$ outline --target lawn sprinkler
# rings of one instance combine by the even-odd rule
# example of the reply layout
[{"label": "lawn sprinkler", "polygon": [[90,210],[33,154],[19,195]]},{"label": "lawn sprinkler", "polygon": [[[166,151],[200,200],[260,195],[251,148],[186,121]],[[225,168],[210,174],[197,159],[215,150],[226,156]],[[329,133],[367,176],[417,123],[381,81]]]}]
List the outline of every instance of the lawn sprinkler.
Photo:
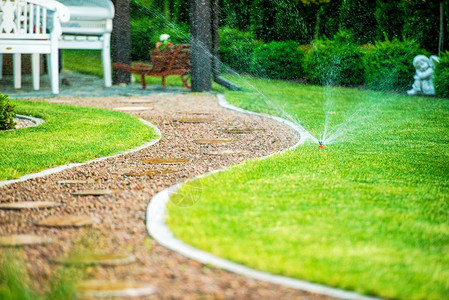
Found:
[{"label": "lawn sprinkler", "polygon": [[319,141],[319,146],[318,147],[319,149],[323,149],[324,148],[323,141]]}]

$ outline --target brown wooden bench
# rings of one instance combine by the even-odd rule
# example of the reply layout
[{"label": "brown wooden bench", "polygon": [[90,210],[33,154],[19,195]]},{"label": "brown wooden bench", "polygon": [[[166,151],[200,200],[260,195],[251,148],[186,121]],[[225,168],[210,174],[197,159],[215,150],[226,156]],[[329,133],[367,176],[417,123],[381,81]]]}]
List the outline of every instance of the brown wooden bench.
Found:
[{"label": "brown wooden bench", "polygon": [[146,90],[146,85],[145,76],[155,76],[162,77],[162,87],[166,89],[166,82],[165,78],[170,75],[180,75],[182,81],[185,87],[190,89],[191,87],[186,77],[190,72],[190,45],[188,44],[174,45],[176,46],[169,45],[168,49],[164,50],[160,50],[159,47],[160,43],[156,43],[156,49],[150,51],[150,57],[151,65],[141,64],[135,64],[131,66],[118,63],[114,63],[112,67],[124,70],[131,73],[141,75],[141,80],[142,88]]}]

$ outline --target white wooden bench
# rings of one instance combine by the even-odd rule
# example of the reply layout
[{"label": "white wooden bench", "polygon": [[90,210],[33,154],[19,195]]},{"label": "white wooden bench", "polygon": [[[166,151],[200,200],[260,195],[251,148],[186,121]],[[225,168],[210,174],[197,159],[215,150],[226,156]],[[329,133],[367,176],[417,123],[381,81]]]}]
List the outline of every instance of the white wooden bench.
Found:
[{"label": "white wooden bench", "polygon": [[39,90],[39,62],[40,54],[48,54],[48,67],[51,83],[52,91],[55,95],[59,93],[59,64],[58,45],[59,39],[62,33],[61,22],[69,21],[70,15],[68,8],[59,2],[52,0],[0,0],[0,77],[1,79],[2,61],[2,53],[13,53],[14,61],[14,84],[15,88],[21,88],[21,54],[32,54],[32,66],[33,88]]},{"label": "white wooden bench", "polygon": [[111,33],[113,28],[112,24],[115,12],[113,4],[110,0],[58,0],[69,8],[71,17],[69,22],[62,24],[62,35],[59,44],[59,49],[93,49],[102,51],[102,60],[105,86],[109,88],[112,84],[110,46]]}]

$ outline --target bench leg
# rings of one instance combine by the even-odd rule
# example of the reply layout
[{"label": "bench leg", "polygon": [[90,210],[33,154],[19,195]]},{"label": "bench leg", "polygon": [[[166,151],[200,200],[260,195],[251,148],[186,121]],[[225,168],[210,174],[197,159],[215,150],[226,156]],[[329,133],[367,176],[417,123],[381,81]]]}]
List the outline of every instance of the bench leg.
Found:
[{"label": "bench leg", "polygon": [[145,76],[144,74],[141,74],[141,81],[142,89],[146,90],[144,89],[146,89],[146,85]]},{"label": "bench leg", "polygon": [[165,76],[162,76],[162,86],[165,90],[166,86],[166,81]]},{"label": "bench leg", "polygon": [[38,53],[33,53],[32,56],[32,74],[33,86],[34,90],[39,90],[40,86],[40,54]]},{"label": "bench leg", "polygon": [[102,61],[103,65],[103,69],[105,84],[106,87],[110,87],[112,86],[111,65],[110,42],[110,34],[104,34],[103,37]]},{"label": "bench leg", "polygon": [[191,87],[184,76],[186,75],[181,75],[181,79],[183,83],[186,88],[191,89]]},{"label": "bench leg", "polygon": [[48,72],[49,72],[51,83],[52,93],[55,94],[59,94],[59,55],[57,47],[55,47],[50,55]]},{"label": "bench leg", "polygon": [[14,69],[13,67],[14,79],[14,88],[16,89],[20,89],[21,87],[21,55],[20,53],[17,53],[13,54],[13,61]]}]

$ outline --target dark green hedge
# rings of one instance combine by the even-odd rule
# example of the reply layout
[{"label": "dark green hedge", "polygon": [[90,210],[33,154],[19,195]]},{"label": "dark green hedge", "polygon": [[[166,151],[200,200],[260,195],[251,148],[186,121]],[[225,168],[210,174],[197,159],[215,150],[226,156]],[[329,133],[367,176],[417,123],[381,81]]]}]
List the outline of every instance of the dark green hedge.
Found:
[{"label": "dark green hedge", "polygon": [[252,74],[261,77],[277,79],[296,79],[303,76],[304,71],[303,66],[304,52],[299,49],[299,44],[293,41],[287,41],[283,42],[273,42],[266,44],[259,45],[254,51],[250,65],[250,70]]},{"label": "dark green hedge", "polygon": [[315,40],[312,44],[312,47],[305,57],[304,64],[305,71],[311,82],[315,84],[326,85],[332,85],[355,86],[363,84],[364,80],[363,73],[362,53],[360,49],[354,42],[353,36],[347,32],[341,31],[336,36],[334,40],[322,39]]},{"label": "dark green hedge", "polygon": [[219,30],[220,41],[219,48],[219,58],[222,63],[222,67],[223,71],[247,72],[249,72],[249,64],[255,48],[260,42],[255,40],[255,36],[250,32],[245,32],[226,27]]},{"label": "dark green hedge", "polygon": [[442,97],[449,98],[449,51],[444,52],[446,53],[441,54],[440,61],[439,63],[436,63],[436,66],[434,76],[434,83],[435,91],[437,96]]},{"label": "dark green hedge", "polygon": [[416,55],[421,54],[427,55],[426,51],[422,49],[415,42],[407,40],[403,42],[396,40],[391,41],[378,42],[372,47],[367,50],[364,56],[365,74],[365,83],[367,87],[374,90],[403,92],[412,87],[415,70],[413,63],[413,59]]}]

